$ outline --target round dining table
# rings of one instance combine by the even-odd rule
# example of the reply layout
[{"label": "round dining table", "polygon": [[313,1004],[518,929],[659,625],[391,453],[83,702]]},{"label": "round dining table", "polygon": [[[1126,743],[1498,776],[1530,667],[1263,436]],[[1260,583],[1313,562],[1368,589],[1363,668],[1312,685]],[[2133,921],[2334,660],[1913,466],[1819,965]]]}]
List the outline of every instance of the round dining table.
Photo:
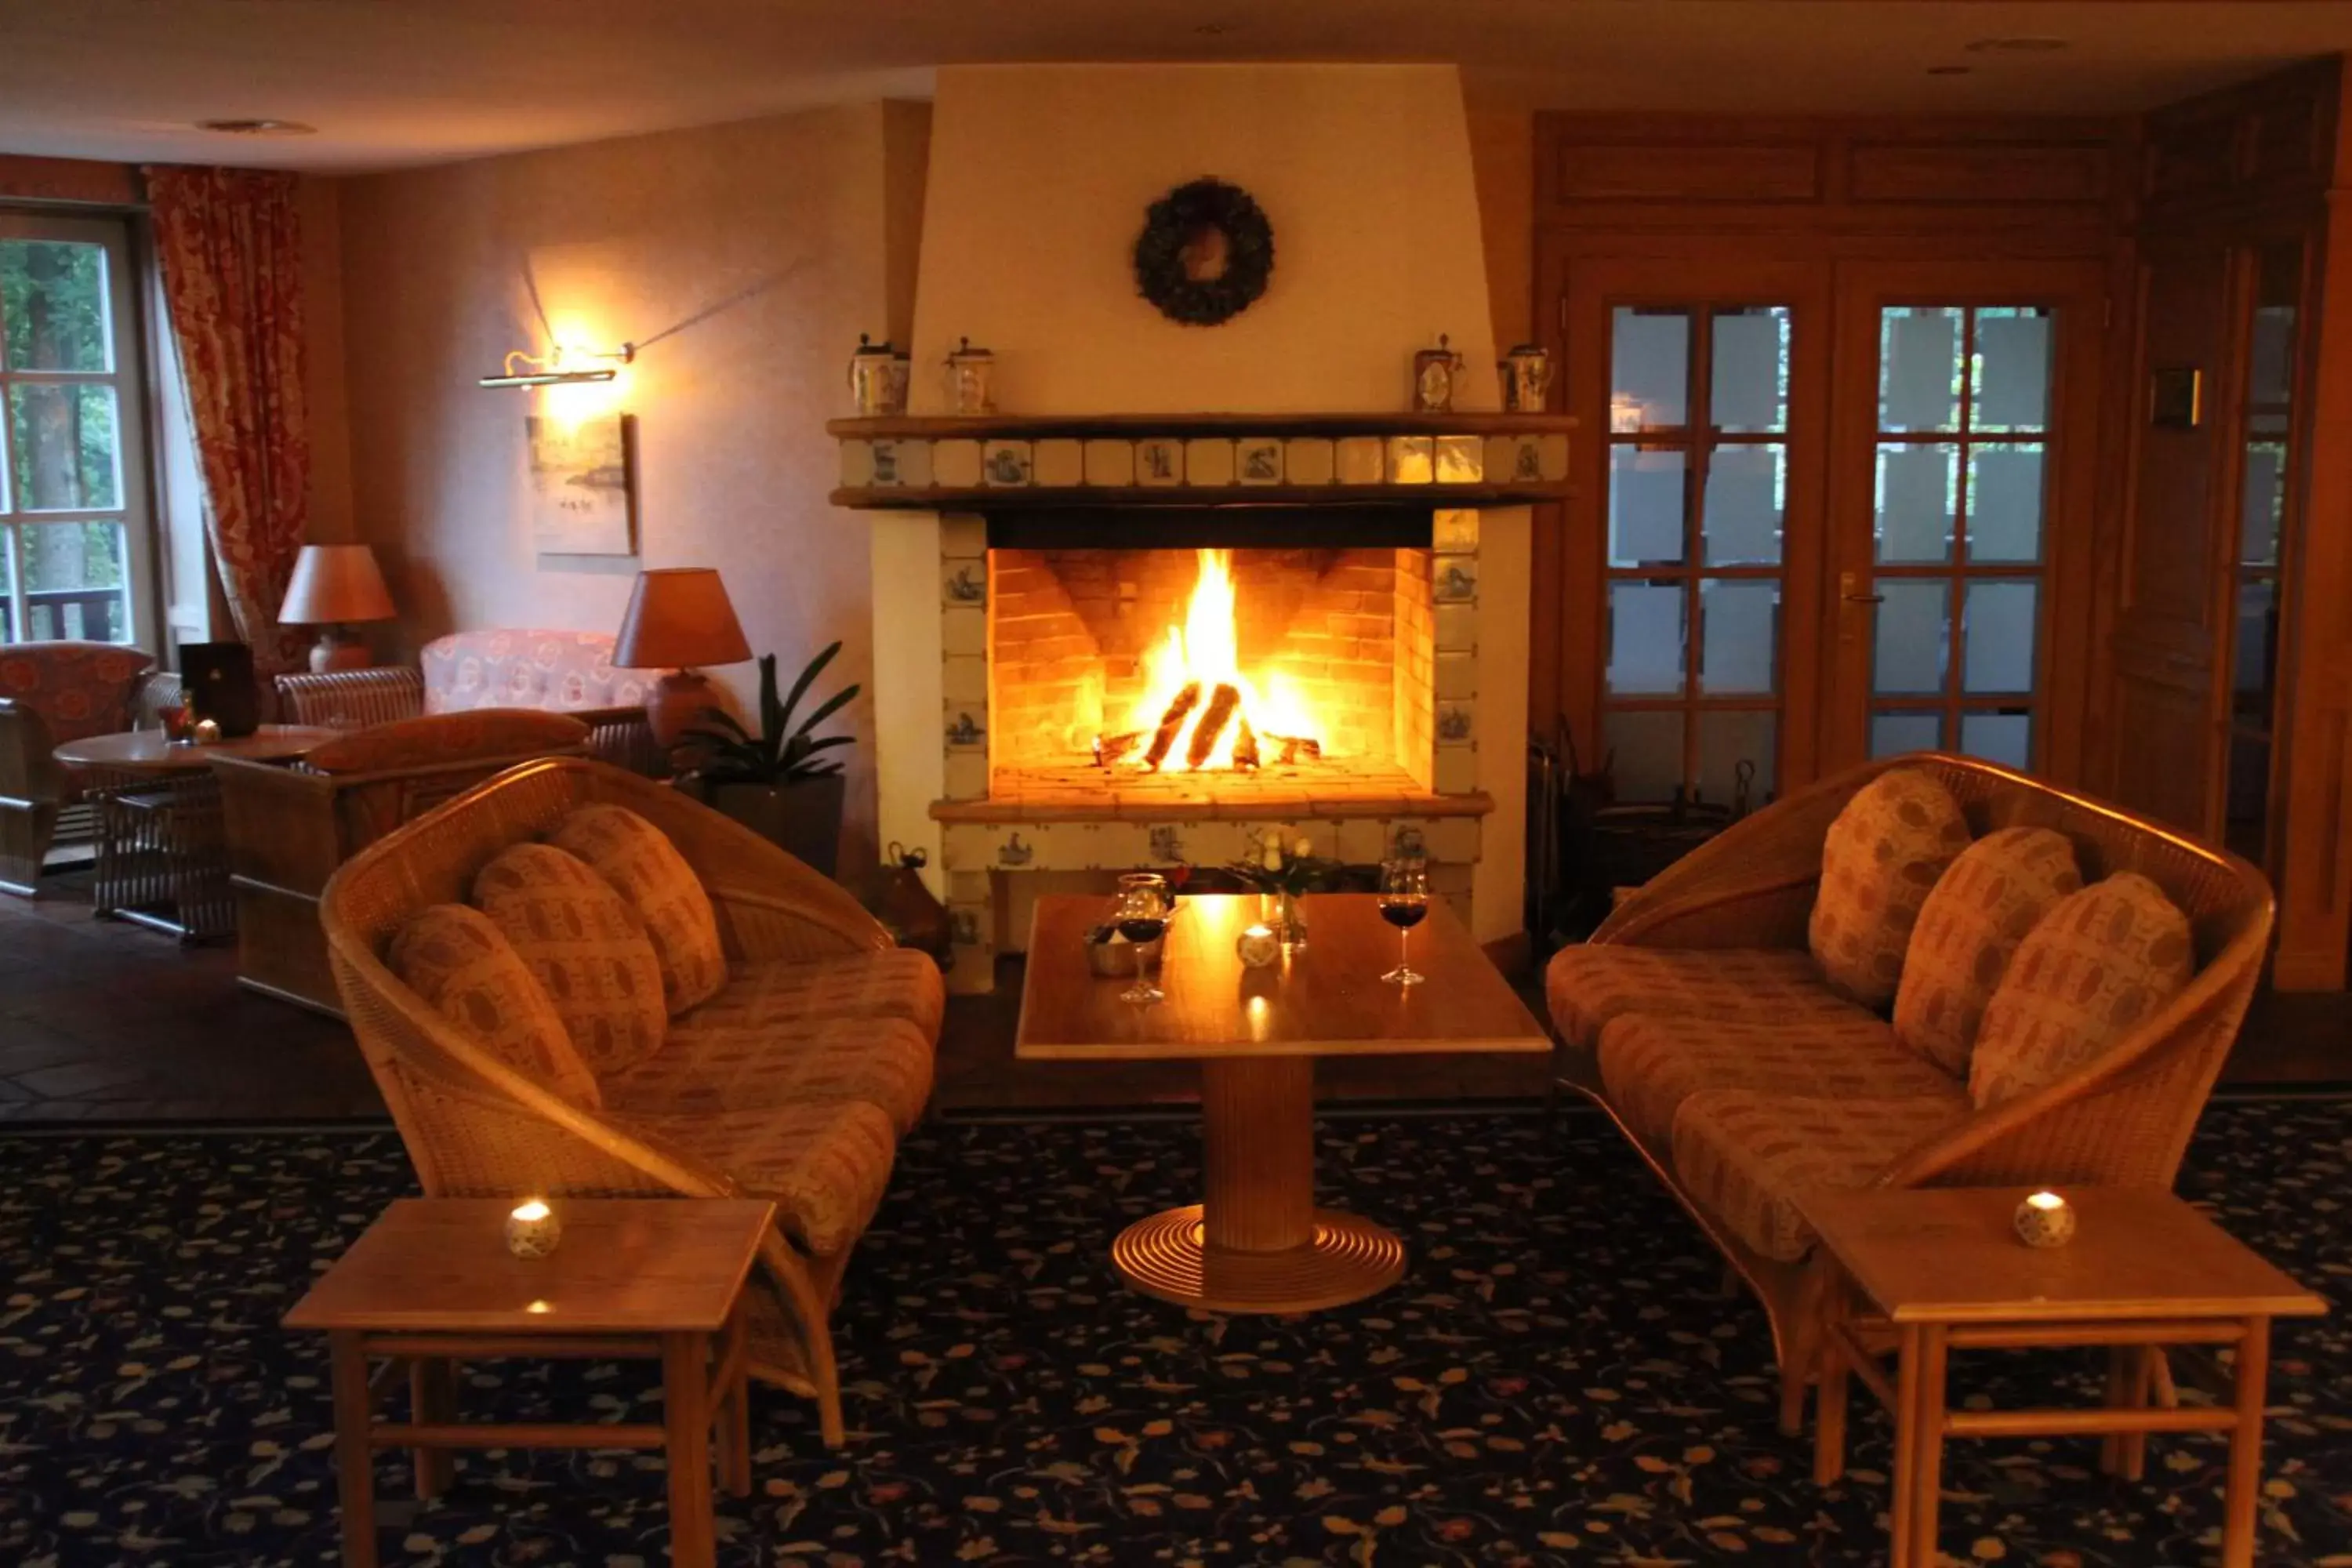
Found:
[{"label": "round dining table", "polygon": [[248,735],[204,742],[173,742],[157,730],[90,735],[59,744],[52,753],[60,764],[83,772],[96,816],[97,857],[92,895],[95,911],[194,942],[226,937],[236,929],[219,789],[209,762],[224,756],[273,763],[294,762],[342,733],[331,728],[266,723]]}]

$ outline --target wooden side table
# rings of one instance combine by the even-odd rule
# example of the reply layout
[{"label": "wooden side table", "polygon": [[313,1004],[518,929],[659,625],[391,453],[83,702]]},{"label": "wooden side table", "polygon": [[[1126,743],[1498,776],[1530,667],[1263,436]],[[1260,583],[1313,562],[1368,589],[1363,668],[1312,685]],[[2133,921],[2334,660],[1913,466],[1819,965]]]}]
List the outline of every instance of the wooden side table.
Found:
[{"label": "wooden side table", "polygon": [[[2136,1478],[2146,1434],[2225,1431],[2231,1436],[2222,1549],[2223,1568],[2252,1568],[2272,1319],[2324,1314],[2326,1304],[2168,1191],[2092,1187],[2066,1193],[2079,1221],[2074,1240],[2057,1248],[2030,1248],[2016,1237],[2011,1222],[2024,1188],[1828,1191],[1806,1195],[1801,1205],[1834,1265],[1825,1297],[1829,1321],[1821,1369],[1815,1479],[1825,1485],[1843,1474],[1847,1376],[1859,1377],[1895,1415],[1896,1458],[1892,1505],[1893,1568],[1934,1568],[1943,1441],[1948,1436],[2107,1436],[2106,1467]],[[1952,1350],[2105,1346],[2111,1355],[2105,1408],[1948,1410],[1945,1370]],[[2159,1346],[2224,1345],[2235,1347],[2234,1402],[2229,1409],[2147,1405],[2151,1384],[2160,1380]],[[1891,1331],[1898,1349],[1897,1373],[1890,1383],[1868,1342]]]},{"label": "wooden side table", "polygon": [[[436,1496],[450,1479],[446,1449],[467,1447],[629,1447],[666,1449],[674,1568],[710,1568],[715,1555],[712,1485],[713,1425],[719,1476],[731,1496],[751,1491],[743,1288],[774,1212],[766,1201],[626,1199],[556,1201],[563,1236],[551,1256],[525,1261],[507,1252],[502,1228],[513,1199],[413,1199],[395,1202],[283,1320],[288,1328],[330,1335],[343,1555],[348,1568],[375,1568],[373,1453],[382,1447],[412,1447],[419,1496]],[[510,1357],[657,1358],[663,1366],[663,1424],[464,1424],[456,1419],[454,1363],[460,1359]],[[405,1366],[410,1378],[411,1420],[379,1422],[372,1413],[377,1388]],[[369,1359],[386,1358],[385,1373],[371,1382]]]}]

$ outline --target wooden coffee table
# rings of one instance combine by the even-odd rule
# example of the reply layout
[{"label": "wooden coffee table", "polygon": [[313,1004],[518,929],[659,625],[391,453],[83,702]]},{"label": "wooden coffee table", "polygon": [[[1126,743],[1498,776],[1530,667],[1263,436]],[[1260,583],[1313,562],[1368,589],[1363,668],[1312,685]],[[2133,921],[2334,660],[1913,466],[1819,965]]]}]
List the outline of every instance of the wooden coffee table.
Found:
[{"label": "wooden coffee table", "polygon": [[[2253,1548],[2271,1320],[2325,1313],[2326,1304],[2169,1192],[2118,1188],[2063,1189],[2079,1220],[2074,1239],[2059,1248],[2029,1248],[2014,1236],[2012,1215],[2027,1188],[1823,1191],[1806,1194],[1801,1205],[1836,1266],[1828,1286],[1829,1331],[1821,1370],[1815,1479],[1826,1485],[1842,1474],[1848,1375],[1859,1376],[1895,1415],[1896,1459],[1891,1511],[1893,1568],[1934,1568],[1944,1438],[2109,1434],[2106,1467],[2135,1478],[2147,1433],[2228,1432],[2231,1443],[2222,1551],[2223,1568],[2251,1568]],[[1992,1410],[1947,1408],[1946,1363],[1951,1350],[2108,1346],[2110,1365],[2105,1408]],[[2161,1376],[2157,1347],[2228,1345],[2236,1351],[2233,1406],[2147,1408],[2149,1389]],[[1890,1384],[1866,1341],[1891,1329],[1899,1349],[1896,1376]]]},{"label": "wooden coffee table", "polygon": [[[351,1568],[374,1568],[376,1552],[372,1459],[375,1448],[412,1447],[419,1495],[432,1496],[448,1483],[446,1449],[463,1447],[666,1448],[674,1568],[709,1568],[715,1557],[711,1431],[716,1422],[718,1467],[730,1495],[748,1495],[751,1484],[743,1289],[774,1211],[765,1200],[556,1199],[563,1234],[552,1255],[530,1261],[509,1254],[502,1231],[514,1199],[413,1199],[395,1202],[283,1320],[288,1329],[327,1331],[331,1342],[343,1561]],[[658,1358],[663,1366],[663,1424],[507,1425],[458,1423],[455,1407],[455,1361],[510,1356]],[[368,1363],[375,1356],[409,1367],[412,1417],[408,1423],[377,1422]]]},{"label": "wooden coffee table", "polygon": [[1037,900],[1029,944],[1015,1057],[1041,1060],[1199,1059],[1202,1067],[1204,1202],[1157,1214],[1128,1228],[1112,1245],[1113,1265],[1133,1289],[1182,1305],[1231,1312],[1297,1312],[1340,1305],[1377,1293],[1402,1277],[1405,1249],[1396,1234],[1371,1221],[1314,1205],[1314,1058],[1328,1055],[1549,1051],[1552,1042],[1458,920],[1439,901],[1412,934],[1412,963],[1429,983],[1400,988],[1379,979],[1397,963],[1399,941],[1370,895],[1324,895],[1305,900],[1309,948],[1268,970],[1245,969],[1234,952],[1238,933],[1259,918],[1255,897],[1188,896],[1169,929],[1158,982],[1167,1000],[1142,1007],[1118,1000],[1130,981],[1094,975],[1084,952],[1085,931],[1105,916],[1105,899],[1053,895]]}]

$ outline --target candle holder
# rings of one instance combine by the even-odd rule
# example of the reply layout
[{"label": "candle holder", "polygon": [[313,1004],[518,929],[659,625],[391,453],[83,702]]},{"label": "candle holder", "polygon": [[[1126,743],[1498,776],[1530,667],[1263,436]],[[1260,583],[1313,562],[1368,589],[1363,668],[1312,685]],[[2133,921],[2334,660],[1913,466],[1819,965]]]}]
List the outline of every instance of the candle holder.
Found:
[{"label": "candle holder", "polygon": [[1236,953],[1244,966],[1251,969],[1267,968],[1279,961],[1282,950],[1281,938],[1271,926],[1261,923],[1245,927],[1236,938]]},{"label": "candle holder", "polygon": [[190,726],[189,738],[194,744],[207,745],[218,742],[222,738],[221,727],[217,721],[210,718],[199,718]]},{"label": "candle holder", "polygon": [[2064,1246],[2074,1236],[2077,1222],[2074,1211],[2063,1196],[2049,1190],[2032,1193],[2020,1202],[2013,1217],[2014,1229],[2021,1241],[2029,1247],[2046,1248]]},{"label": "candle holder", "polygon": [[505,1242],[511,1255],[528,1260],[542,1258],[552,1253],[561,1239],[562,1228],[561,1220],[545,1199],[531,1199],[515,1207],[505,1221]]}]

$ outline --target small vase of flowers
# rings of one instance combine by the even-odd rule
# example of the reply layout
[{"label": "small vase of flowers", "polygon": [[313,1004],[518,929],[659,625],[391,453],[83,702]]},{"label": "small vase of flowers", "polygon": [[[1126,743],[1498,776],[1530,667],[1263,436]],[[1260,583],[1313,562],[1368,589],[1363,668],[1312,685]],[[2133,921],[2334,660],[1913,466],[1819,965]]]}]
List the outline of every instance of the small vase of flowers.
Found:
[{"label": "small vase of flowers", "polygon": [[1264,829],[1252,834],[1245,857],[1228,864],[1226,870],[1261,896],[1261,921],[1276,931],[1286,952],[1296,953],[1307,948],[1308,932],[1298,901],[1307,892],[1329,884],[1342,868],[1339,862],[1314,855],[1310,839],[1301,836],[1286,846],[1277,830]]}]

